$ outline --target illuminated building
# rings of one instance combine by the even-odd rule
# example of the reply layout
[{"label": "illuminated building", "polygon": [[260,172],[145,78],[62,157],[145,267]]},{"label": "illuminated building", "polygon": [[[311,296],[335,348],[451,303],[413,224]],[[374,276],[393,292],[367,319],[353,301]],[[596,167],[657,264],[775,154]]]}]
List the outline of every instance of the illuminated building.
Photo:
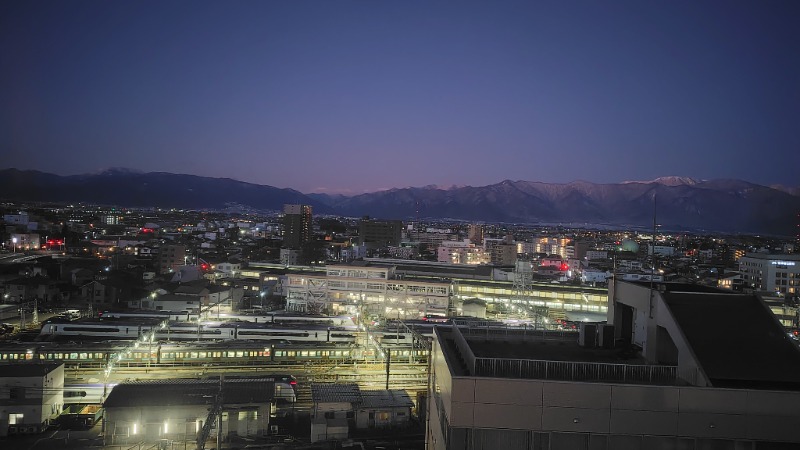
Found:
[{"label": "illuminated building", "polygon": [[[325,310],[331,313],[348,313],[362,307],[367,308],[370,313],[390,318],[401,317],[414,318],[430,313],[446,313],[450,303],[455,304],[475,298],[491,303],[510,305],[519,294],[507,276],[501,280],[491,278],[504,276],[504,271],[484,265],[471,266],[419,261],[402,261],[374,258],[366,265],[327,265],[325,269],[309,268],[289,272],[283,288],[287,298],[287,309],[294,311]],[[533,282],[523,294],[530,306],[545,307],[561,316],[572,317],[584,317],[588,314],[605,314],[607,309],[607,294],[605,289],[584,286],[580,287]]]},{"label": "illuminated building", "polygon": [[745,285],[755,290],[773,292],[786,295],[797,294],[800,290],[800,254],[771,254],[750,253],[739,259],[739,268]]},{"label": "illuminated building", "polygon": [[325,310],[331,313],[356,313],[362,310],[371,314],[394,318],[415,318],[433,312],[446,314],[451,291],[449,282],[401,279],[394,276],[394,267],[375,266],[366,263],[361,265],[328,265],[324,274],[288,274],[285,289],[287,301],[287,310],[302,312],[320,310]]},{"label": "illuminated building", "polygon": [[490,254],[467,239],[466,241],[443,241],[437,249],[437,261],[455,264],[465,264],[469,265],[482,264],[487,264],[491,262],[491,258]]},{"label": "illuminated building", "polygon": [[[430,450],[525,450],[624,449],[631,450],[772,449],[795,448],[800,442],[800,419],[795,408],[800,399],[800,349],[788,339],[768,308],[756,296],[731,294],[700,286],[660,284],[652,291],[647,283],[618,282],[608,290],[614,301],[608,312],[608,323],[598,327],[584,324],[580,333],[531,335],[523,330],[492,336],[482,330],[437,326],[433,342],[426,445]],[[731,325],[747,322],[734,333],[727,333]],[[711,315],[722,314],[722,320],[707,320]],[[636,352],[627,344],[636,344],[642,352]]]},{"label": "illuminated building", "polygon": [[292,204],[284,205],[283,227],[283,241],[286,248],[298,249],[305,243],[310,241],[312,236],[312,207],[308,205]]},{"label": "illuminated building", "polygon": [[[129,382],[116,385],[104,403],[106,427],[105,438],[107,444],[135,444],[143,442],[156,442],[160,440],[187,441],[195,443],[209,417],[209,411],[220,408],[213,428],[218,427],[221,417],[221,435],[225,438],[235,435],[243,437],[265,435],[268,430],[270,410],[275,397],[275,386],[273,378],[244,378],[240,379],[225,379],[221,388],[219,380],[162,380]],[[221,390],[224,403],[214,405]],[[209,433],[206,438],[216,435]]]}]

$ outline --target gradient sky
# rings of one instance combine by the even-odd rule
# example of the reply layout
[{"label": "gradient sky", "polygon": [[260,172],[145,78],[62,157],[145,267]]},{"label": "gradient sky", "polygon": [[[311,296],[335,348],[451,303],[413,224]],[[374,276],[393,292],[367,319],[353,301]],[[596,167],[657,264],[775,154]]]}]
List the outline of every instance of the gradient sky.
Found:
[{"label": "gradient sky", "polygon": [[800,0],[738,1],[406,1],[34,1],[0,1],[0,166],[68,174],[88,173],[112,167],[224,177],[304,191],[355,193],[395,187],[435,185],[488,185],[506,179],[554,182],[643,180],[671,174],[701,178],[739,178],[763,184],[800,184]]}]

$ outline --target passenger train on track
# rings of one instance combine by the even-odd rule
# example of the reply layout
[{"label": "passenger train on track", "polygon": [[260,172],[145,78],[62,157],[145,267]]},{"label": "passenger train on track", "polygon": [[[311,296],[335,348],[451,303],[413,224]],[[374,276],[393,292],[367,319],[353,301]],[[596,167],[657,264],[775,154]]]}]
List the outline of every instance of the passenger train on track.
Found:
[{"label": "passenger train on track", "polygon": [[113,340],[134,340],[154,330],[157,340],[184,341],[211,340],[249,340],[287,342],[309,342],[352,343],[356,341],[355,330],[339,327],[327,327],[322,325],[312,324],[298,326],[266,324],[246,322],[215,322],[207,321],[198,323],[184,322],[169,322],[164,324],[156,319],[119,319],[111,321],[107,320],[84,319],[77,321],[51,321],[43,325],[40,334],[40,338],[95,338]]},{"label": "passenger train on track", "polygon": [[[210,313],[206,316],[211,320],[224,321],[232,321],[289,325],[314,325],[340,327],[350,329],[356,329],[356,325],[350,316],[335,316],[293,314],[279,312],[273,312],[262,314],[230,314],[226,313],[218,314]],[[99,319],[133,319],[150,318],[173,321],[198,322],[198,316],[196,312],[145,311],[135,312],[117,312],[105,311],[99,313]]]},{"label": "passenger train on track", "polygon": [[[42,342],[22,343],[8,343],[0,345],[0,362],[47,361],[60,361],[73,368],[99,368],[113,360],[117,360],[116,365],[126,367],[143,367],[149,365],[187,366],[198,365],[255,365],[267,363],[291,364],[318,361],[372,361],[380,358],[375,349],[346,344],[309,343],[305,344],[268,344],[253,342],[236,341],[232,342],[160,343],[132,348],[124,343],[95,342],[69,343]],[[395,346],[387,349],[393,360],[413,359],[424,361],[427,357],[427,350],[411,348],[407,346]]]}]

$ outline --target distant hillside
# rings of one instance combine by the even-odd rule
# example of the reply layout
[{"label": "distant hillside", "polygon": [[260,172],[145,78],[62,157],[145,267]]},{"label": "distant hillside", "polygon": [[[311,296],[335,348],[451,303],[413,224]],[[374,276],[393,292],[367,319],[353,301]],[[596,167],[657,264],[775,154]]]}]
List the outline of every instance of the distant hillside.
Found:
[{"label": "distant hillside", "polygon": [[657,222],[668,229],[704,229],[714,231],[761,233],[792,235],[796,226],[796,216],[800,209],[800,197],[789,192],[738,180],[698,180],[676,177],[666,177],[651,181],[640,181],[615,184],[598,184],[582,181],[562,184],[507,180],[497,184],[480,187],[462,187],[446,189],[414,188],[397,189],[360,195],[329,203],[340,213],[355,216],[364,214],[376,217],[410,218],[417,217],[450,218],[477,221],[575,223],[647,226],[652,224],[653,196],[657,197]]},{"label": "distant hillside", "polygon": [[356,217],[367,215],[378,218],[406,219],[421,218],[445,218],[474,221],[530,223],[566,223],[648,227],[652,224],[653,196],[657,197],[657,222],[667,229],[683,229],[787,235],[795,234],[800,204],[797,188],[763,186],[739,180],[698,180],[682,177],[665,177],[650,181],[632,181],[615,184],[598,184],[582,181],[564,184],[506,180],[500,183],[479,187],[467,186],[404,188],[351,196],[316,194],[305,195],[297,191],[225,179],[163,173],[140,173],[117,169],[95,174],[72,176],[58,176],[41,171],[0,170],[0,199],[23,201],[80,202],[125,206],[147,206],[195,209],[224,209],[231,205],[241,205],[261,210],[280,210],[285,203],[312,204],[315,213],[328,213]]},{"label": "distant hillside", "polygon": [[0,198],[19,201],[60,202],[79,202],[136,207],[151,207],[197,209],[223,209],[232,204],[243,205],[262,210],[281,210],[286,203],[300,203],[313,205],[315,212],[321,213],[332,212],[329,207],[294,190],[247,183],[225,178],[214,178],[157,172],[153,173],[139,173],[122,169],[114,169],[95,174],[61,176],[35,171],[22,171],[14,169],[0,170]]}]

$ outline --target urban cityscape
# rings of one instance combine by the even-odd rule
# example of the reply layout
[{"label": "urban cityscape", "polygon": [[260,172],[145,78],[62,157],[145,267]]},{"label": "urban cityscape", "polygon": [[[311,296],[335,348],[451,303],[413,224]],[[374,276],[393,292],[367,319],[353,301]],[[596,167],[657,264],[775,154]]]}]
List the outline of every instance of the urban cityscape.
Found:
[{"label": "urban cityscape", "polygon": [[[652,440],[728,440],[766,445],[778,435],[791,444],[795,436],[786,421],[796,418],[799,263],[796,238],[692,234],[647,230],[606,230],[543,226],[454,222],[418,222],[314,215],[311,205],[290,204],[268,216],[182,210],[138,209],[81,205],[19,205],[3,204],[2,306],[3,340],[0,351],[6,395],[4,432],[9,442],[59,426],[57,433],[95,433],[72,445],[236,448],[248,445],[306,447],[335,440],[414,448],[480,433],[476,439],[509,439],[509,449],[526,440],[550,442],[551,448],[581,448],[580,439],[612,442],[638,438]],[[703,414],[723,428],[728,420],[756,420],[748,399],[739,419],[731,416],[728,396],[767,396],[770,400],[756,407],[777,425],[747,432],[673,428],[663,419],[671,406],[652,390],[709,396]],[[593,426],[534,427],[530,415],[545,417],[544,404],[515,404],[517,391],[552,389],[553,414],[565,407]],[[776,357],[754,372],[713,357],[723,351],[699,346],[760,339],[770,348],[751,349],[745,342],[730,351],[732,359]],[[646,417],[621,429],[596,431],[598,418],[634,413]],[[496,411],[473,425],[462,413],[480,399]],[[571,398],[557,389],[585,390],[587,398]],[[610,395],[621,395],[619,410],[608,408]],[[498,378],[513,378],[516,388],[495,384]],[[630,405],[641,396],[663,403]],[[704,335],[719,329],[731,330],[718,338]],[[458,383],[472,383],[469,391],[455,391]],[[774,334],[758,336],[756,324]],[[647,305],[659,301],[649,318]]]},{"label": "urban cityscape", "polygon": [[800,4],[787,0],[760,4],[744,2],[478,2],[102,2],[7,2],[0,7],[0,126],[0,449],[197,450],[210,449],[333,450],[786,450],[800,448],[800,143],[800,61],[792,57],[800,40]]}]

